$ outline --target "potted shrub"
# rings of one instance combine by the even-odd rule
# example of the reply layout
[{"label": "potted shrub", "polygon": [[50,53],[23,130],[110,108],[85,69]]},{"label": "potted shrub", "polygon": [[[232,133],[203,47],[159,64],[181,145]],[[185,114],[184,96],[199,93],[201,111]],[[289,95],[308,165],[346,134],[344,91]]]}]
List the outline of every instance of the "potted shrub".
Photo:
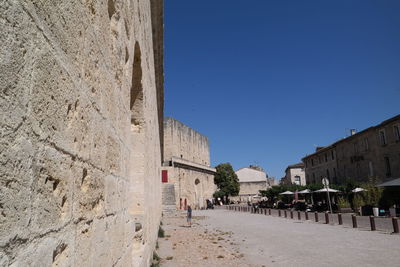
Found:
[{"label": "potted shrub", "polygon": [[339,197],[338,199],[338,203],[339,211],[342,213],[347,213],[352,212],[351,206],[349,201],[345,198],[343,197]]},{"label": "potted shrub", "polygon": [[373,214],[375,216],[379,216],[379,203],[381,199],[383,190],[382,188],[376,187],[372,185],[369,185],[365,187],[366,189],[365,193],[364,191],[365,199],[367,204],[372,206]]},{"label": "potted shrub", "polygon": [[356,194],[353,199],[353,204],[354,210],[360,214],[361,215],[362,215],[361,208],[361,207],[365,205],[365,204],[364,200],[360,194]]}]

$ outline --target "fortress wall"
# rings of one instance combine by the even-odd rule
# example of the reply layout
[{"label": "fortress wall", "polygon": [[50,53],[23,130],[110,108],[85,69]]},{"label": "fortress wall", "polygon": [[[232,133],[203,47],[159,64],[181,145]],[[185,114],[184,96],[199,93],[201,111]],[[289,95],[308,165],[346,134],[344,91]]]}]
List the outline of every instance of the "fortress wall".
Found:
[{"label": "fortress wall", "polygon": [[[156,73],[154,51],[160,56],[160,41],[151,32],[162,33],[162,18],[153,16],[162,14],[162,1],[131,0],[75,1],[12,1],[0,0],[0,107],[0,266],[148,266],[155,245],[161,212],[160,167],[161,163],[162,89],[162,73]],[[157,64],[162,64],[162,59],[157,57]],[[159,72],[163,66],[157,66]]]}]

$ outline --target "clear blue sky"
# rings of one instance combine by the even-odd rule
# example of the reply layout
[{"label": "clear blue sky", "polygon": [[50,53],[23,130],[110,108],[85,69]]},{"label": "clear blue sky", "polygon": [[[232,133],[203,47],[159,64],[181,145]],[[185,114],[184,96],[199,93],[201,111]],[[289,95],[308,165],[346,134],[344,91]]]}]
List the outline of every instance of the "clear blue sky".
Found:
[{"label": "clear blue sky", "polygon": [[329,144],[347,135],[350,128],[361,130],[400,113],[400,1],[371,0],[293,1],[275,0],[205,0],[189,1],[165,0],[165,115],[174,117],[210,138],[212,166],[229,161],[235,169],[256,163],[265,169],[270,176],[281,178],[287,165],[299,162],[302,157],[313,152],[316,145],[321,146]]}]

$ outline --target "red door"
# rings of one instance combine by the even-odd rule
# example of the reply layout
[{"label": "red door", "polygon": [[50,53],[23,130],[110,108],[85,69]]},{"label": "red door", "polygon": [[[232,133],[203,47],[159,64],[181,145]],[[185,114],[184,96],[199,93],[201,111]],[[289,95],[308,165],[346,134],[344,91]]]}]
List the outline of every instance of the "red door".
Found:
[{"label": "red door", "polygon": [[168,171],[166,170],[162,170],[162,183],[168,183]]}]

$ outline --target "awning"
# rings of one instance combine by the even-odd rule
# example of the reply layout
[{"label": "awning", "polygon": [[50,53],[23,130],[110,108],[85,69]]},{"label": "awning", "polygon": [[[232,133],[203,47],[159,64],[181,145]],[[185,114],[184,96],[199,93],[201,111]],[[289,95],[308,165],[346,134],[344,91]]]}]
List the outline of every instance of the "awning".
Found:
[{"label": "awning", "polygon": [[387,187],[396,186],[400,186],[400,178],[396,178],[398,179],[394,179],[384,183],[378,185],[378,187]]}]

